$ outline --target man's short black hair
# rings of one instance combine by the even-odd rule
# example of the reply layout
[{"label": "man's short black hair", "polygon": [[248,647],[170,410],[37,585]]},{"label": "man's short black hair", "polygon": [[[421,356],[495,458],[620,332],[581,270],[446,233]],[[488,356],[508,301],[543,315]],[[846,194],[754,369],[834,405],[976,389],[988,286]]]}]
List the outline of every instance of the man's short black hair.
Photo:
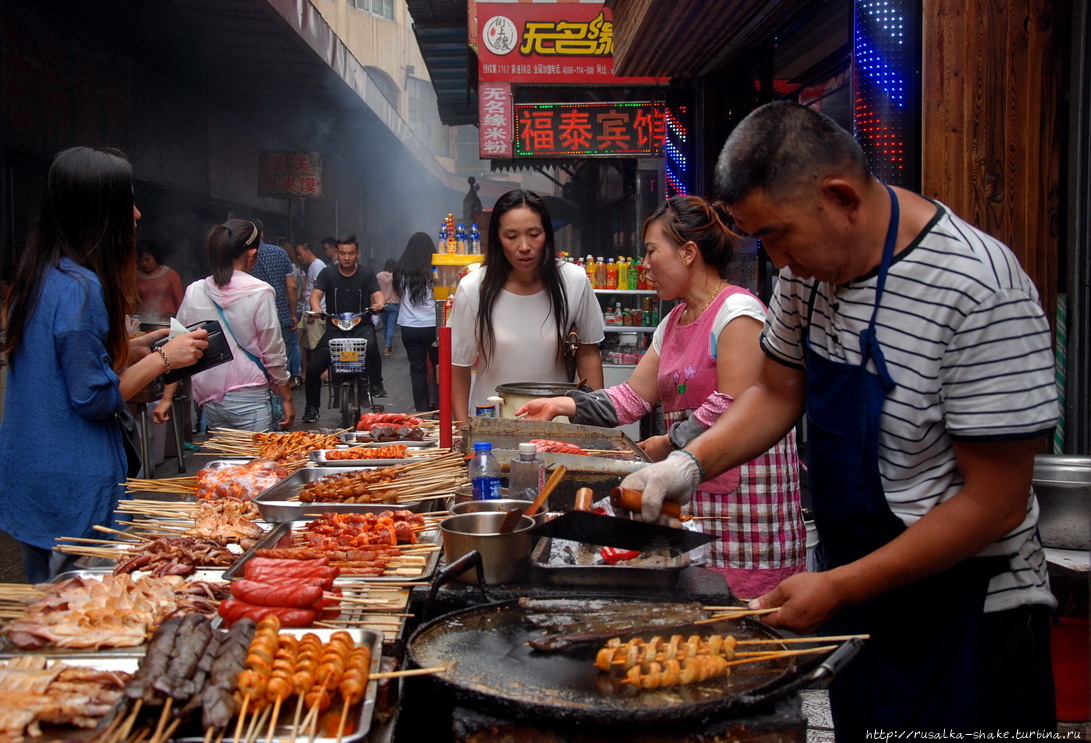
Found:
[{"label": "man's short black hair", "polygon": [[337,244],[352,244],[358,247],[358,242],[357,238],[354,233],[349,233],[337,239]]}]

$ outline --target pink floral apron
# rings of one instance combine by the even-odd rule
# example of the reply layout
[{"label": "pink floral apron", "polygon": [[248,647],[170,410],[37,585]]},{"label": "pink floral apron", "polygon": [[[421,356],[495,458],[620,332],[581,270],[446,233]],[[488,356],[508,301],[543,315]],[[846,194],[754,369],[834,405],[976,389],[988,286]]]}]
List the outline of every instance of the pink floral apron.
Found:
[{"label": "pink floral apron", "polygon": [[[724,574],[734,595],[750,599],[767,592],[785,578],[806,568],[806,532],[803,524],[794,431],[790,433],[766,453],[743,465],[702,483],[686,510],[693,516],[714,517],[702,522],[703,530],[718,537],[710,546],[711,566]],[[686,305],[677,305],[668,315],[660,351],[658,385],[667,426],[687,418],[716,390],[716,362],[712,340],[713,323],[724,301],[733,294],[750,294],[742,287],[727,286],[692,324],[678,325]]]}]

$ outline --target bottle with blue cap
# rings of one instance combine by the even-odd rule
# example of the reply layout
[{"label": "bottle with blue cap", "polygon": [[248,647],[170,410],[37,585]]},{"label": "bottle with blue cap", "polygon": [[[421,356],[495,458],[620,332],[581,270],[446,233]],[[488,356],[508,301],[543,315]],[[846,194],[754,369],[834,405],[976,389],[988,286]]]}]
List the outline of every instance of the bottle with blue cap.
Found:
[{"label": "bottle with blue cap", "polygon": [[474,447],[475,453],[469,464],[468,471],[472,486],[472,496],[473,500],[501,499],[501,469],[499,461],[492,452],[492,444],[488,442],[475,442]]}]

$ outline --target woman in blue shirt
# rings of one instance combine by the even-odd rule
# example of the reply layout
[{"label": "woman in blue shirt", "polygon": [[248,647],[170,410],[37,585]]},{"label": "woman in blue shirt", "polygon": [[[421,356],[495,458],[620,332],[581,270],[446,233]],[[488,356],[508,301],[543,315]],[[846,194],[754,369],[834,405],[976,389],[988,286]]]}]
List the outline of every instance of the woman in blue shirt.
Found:
[{"label": "woman in blue shirt", "polygon": [[[57,154],[50,167],[37,223],[33,226],[4,309],[7,330],[2,349],[8,356],[9,368],[5,412],[0,432],[0,527],[19,543],[28,582],[46,582],[62,563],[50,560],[56,536],[89,537],[97,524],[110,524],[118,499],[123,497],[127,460],[117,416],[129,398],[163,372],[195,363],[207,345],[205,330],[184,334],[151,353],[150,344],[166,334],[166,329],[129,341],[125,319],[132,309],[135,292],[135,222],[141,216],[134,203],[131,165],[120,154],[77,146]],[[41,456],[41,447],[51,442],[63,444],[52,456]]]}]

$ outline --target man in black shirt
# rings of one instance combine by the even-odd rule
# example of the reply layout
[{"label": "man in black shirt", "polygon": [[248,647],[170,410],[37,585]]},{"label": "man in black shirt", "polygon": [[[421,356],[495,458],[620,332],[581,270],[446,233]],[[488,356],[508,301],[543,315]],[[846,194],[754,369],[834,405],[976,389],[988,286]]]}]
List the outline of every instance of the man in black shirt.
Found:
[{"label": "man in black shirt", "polygon": [[[323,298],[326,304],[326,313],[335,316],[341,313],[362,313],[369,308],[377,313],[384,307],[384,297],[374,272],[358,264],[359,251],[356,236],[349,234],[337,240],[336,263],[323,269],[316,280],[310,299],[310,311],[320,312]],[[365,317],[353,330],[346,332],[340,330],[328,320],[326,332],[316,345],[308,363],[305,388],[306,406],[303,418],[303,423],[314,423],[318,418],[321,395],[321,375],[330,365],[329,339],[339,337],[354,337],[367,339],[366,363],[372,397],[385,397],[387,393],[383,386],[379,346],[371,317]]]}]

